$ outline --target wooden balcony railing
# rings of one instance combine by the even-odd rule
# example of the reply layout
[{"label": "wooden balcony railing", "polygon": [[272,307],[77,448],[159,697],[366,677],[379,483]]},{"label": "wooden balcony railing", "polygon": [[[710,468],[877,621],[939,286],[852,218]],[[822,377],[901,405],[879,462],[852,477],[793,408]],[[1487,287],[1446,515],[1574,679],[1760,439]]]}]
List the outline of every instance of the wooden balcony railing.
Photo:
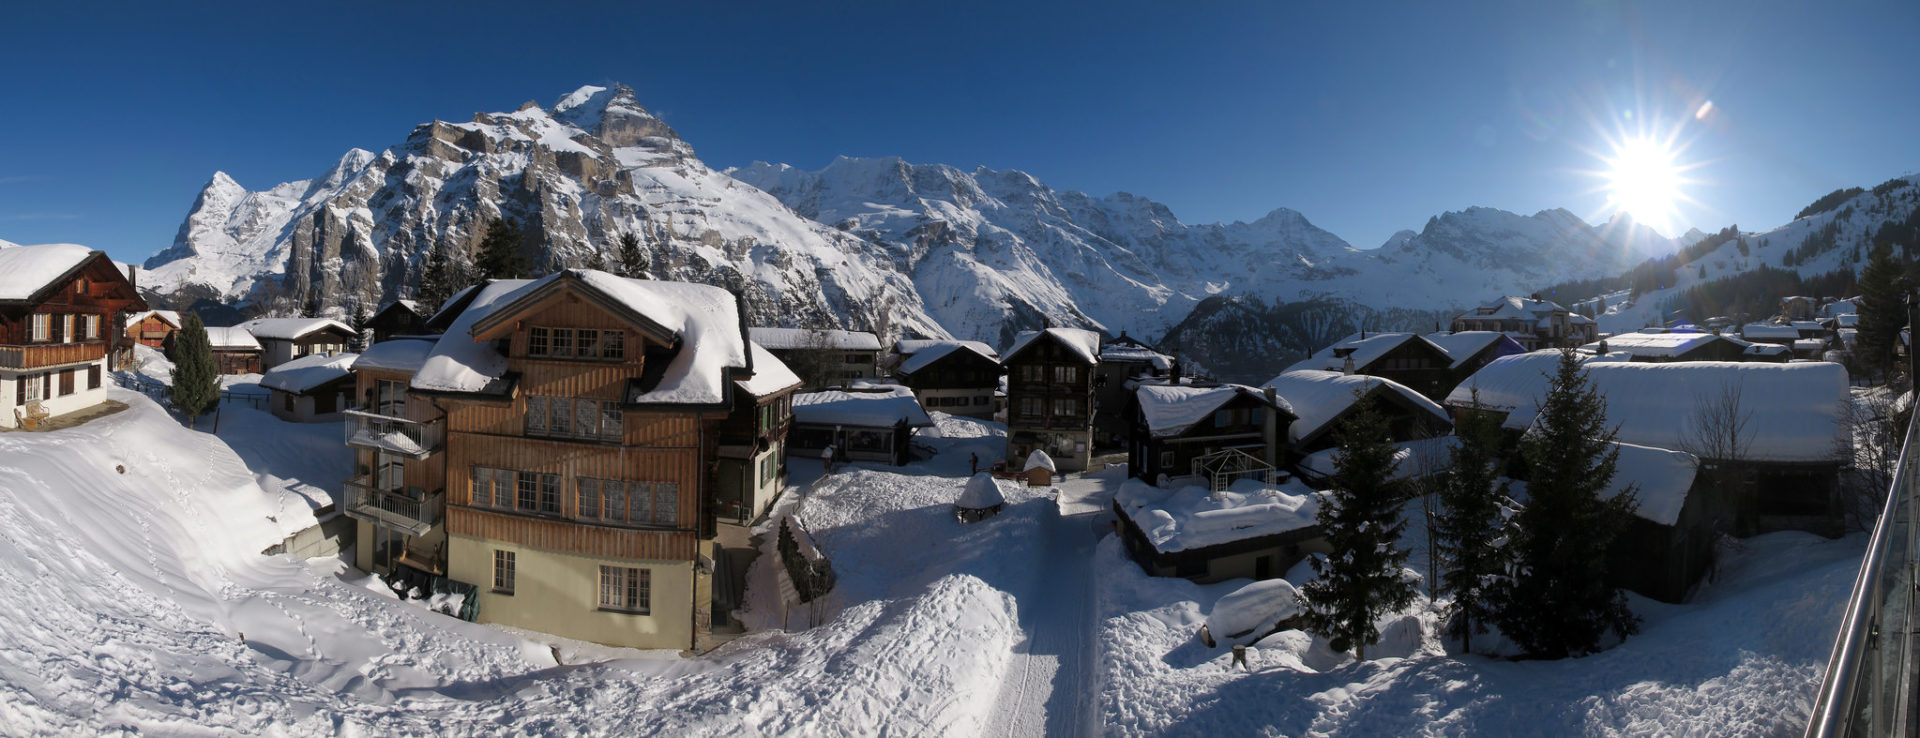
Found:
[{"label": "wooden balcony railing", "polygon": [[0,345],[0,368],[17,369],[30,369],[99,360],[105,357],[108,343],[101,339],[87,342],[22,345]]}]

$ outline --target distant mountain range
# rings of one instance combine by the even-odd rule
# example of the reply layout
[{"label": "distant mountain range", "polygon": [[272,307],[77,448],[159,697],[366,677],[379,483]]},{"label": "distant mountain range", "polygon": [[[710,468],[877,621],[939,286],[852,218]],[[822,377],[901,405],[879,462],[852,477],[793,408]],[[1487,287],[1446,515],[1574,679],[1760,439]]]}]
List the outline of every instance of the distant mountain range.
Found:
[{"label": "distant mountain range", "polygon": [[526,233],[525,249],[540,269],[583,264],[595,250],[610,255],[621,233],[640,235],[658,277],[719,284],[740,292],[756,324],[834,327],[1007,343],[1015,332],[1048,324],[1078,326],[1160,342],[1226,374],[1254,379],[1357,327],[1412,327],[1501,294],[1527,293],[1561,281],[1610,275],[1701,239],[1697,230],[1671,240],[1621,217],[1596,227],[1561,208],[1527,216],[1483,207],[1442,214],[1374,249],[1360,250],[1284,207],[1250,223],[1186,225],[1161,203],[1126,193],[1099,197],[1049,187],[1022,171],[910,164],[895,158],[837,160],[817,172],[764,163],[722,172],[704,165],[678,133],[640,105],[629,88],[582,87],[546,107],[530,103],[511,113],[481,113],[461,124],[433,120],[379,154],[353,149],[319,177],[252,191],[217,172],[198,197],[171,245],[148,260],[141,283],[166,303],[245,302],[252,312],[314,303],[343,316],[354,305],[410,296],[436,241],[467,262],[490,218],[513,217]]}]

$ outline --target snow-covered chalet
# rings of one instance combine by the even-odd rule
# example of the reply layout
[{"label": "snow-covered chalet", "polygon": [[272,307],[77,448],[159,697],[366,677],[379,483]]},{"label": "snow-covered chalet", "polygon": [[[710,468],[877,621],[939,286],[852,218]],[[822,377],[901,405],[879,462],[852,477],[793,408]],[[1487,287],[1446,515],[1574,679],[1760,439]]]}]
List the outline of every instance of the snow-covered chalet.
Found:
[{"label": "snow-covered chalet", "polygon": [[1092,331],[1072,328],[1048,328],[1041,331],[1021,332],[1002,356],[1002,365],[1007,374],[1008,414],[1007,419],[1008,459],[1025,459],[1036,449],[1046,451],[1057,463],[1061,472],[1084,471],[1089,467],[1094,443],[1092,427],[1095,412],[1094,379],[1099,362],[1100,336]]},{"label": "snow-covered chalet", "polygon": [[1557,303],[1533,297],[1504,296],[1453,319],[1451,331],[1495,331],[1510,335],[1527,350],[1585,344],[1597,340],[1597,325],[1592,319],[1572,312]]},{"label": "snow-covered chalet", "polygon": [[104,381],[110,349],[125,339],[124,314],[147,308],[131,281],[104,253],[74,243],[0,248],[0,407],[0,427],[19,427],[90,408],[107,401]]}]

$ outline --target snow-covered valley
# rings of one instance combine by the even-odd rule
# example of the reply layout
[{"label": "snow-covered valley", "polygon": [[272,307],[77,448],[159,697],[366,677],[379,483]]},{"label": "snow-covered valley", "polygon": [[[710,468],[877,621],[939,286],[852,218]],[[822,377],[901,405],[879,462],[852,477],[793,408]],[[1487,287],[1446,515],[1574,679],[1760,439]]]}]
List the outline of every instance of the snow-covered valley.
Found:
[{"label": "snow-covered valley", "polygon": [[803,613],[775,612],[770,555],[749,574],[748,635],[703,656],[610,649],[456,620],[401,601],[336,560],[259,554],[286,534],[286,493],[260,483],[320,473],[297,439],[334,425],[292,426],[244,405],[226,408],[221,435],[187,430],[142,394],[112,391],[129,409],[63,431],[0,434],[0,585],[13,594],[0,608],[0,725],[6,734],[65,735],[107,732],[250,734],[847,734],[876,735],[1267,734],[1271,735],[1793,733],[1805,718],[1862,547],[1860,535],[1832,541],[1790,532],[1751,538],[1685,606],[1635,599],[1645,631],[1599,656],[1556,662],[1509,662],[1448,654],[1435,635],[1425,600],[1398,618],[1398,640],[1365,664],[1335,657],[1300,631],[1280,632],[1253,647],[1251,674],[1229,668],[1227,650],[1201,647],[1192,634],[1215,600],[1236,586],[1147,578],[1104,531],[1114,476],[1073,477],[1054,488],[1008,489],[1008,509],[983,523],[958,524],[950,508],[973,454],[997,459],[1004,442],[998,425],[938,416],[944,438],[922,438],[938,455],[903,468],[856,466],[827,477],[800,463],[779,513],[797,514],[835,565],[840,583],[813,628]]}]

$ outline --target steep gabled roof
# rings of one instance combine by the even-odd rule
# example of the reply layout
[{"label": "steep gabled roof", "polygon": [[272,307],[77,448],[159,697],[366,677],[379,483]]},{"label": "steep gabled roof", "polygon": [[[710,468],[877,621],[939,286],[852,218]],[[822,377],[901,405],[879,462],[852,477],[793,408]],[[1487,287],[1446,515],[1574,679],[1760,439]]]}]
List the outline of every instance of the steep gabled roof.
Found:
[{"label": "steep gabled roof", "polygon": [[205,329],[212,349],[232,351],[241,350],[260,351],[262,347],[254,336],[244,328],[236,326],[227,327],[207,326]]},{"label": "steep gabled roof", "polygon": [[992,354],[990,349],[983,351],[979,342],[965,341],[957,341],[916,348],[895,371],[902,376],[909,376],[957,352],[970,352],[986,362],[998,365],[998,360]]},{"label": "steep gabled roof", "polygon": [[1074,328],[1048,328],[1041,331],[1024,331],[1019,333],[1006,352],[1002,352],[1002,364],[1010,363],[1023,351],[1037,342],[1043,337],[1056,341],[1090,365],[1097,365],[1099,361],[1100,336],[1096,332]]},{"label": "steep gabled roof", "polygon": [[1459,368],[1467,361],[1499,343],[1507,343],[1513,353],[1520,353],[1524,351],[1522,346],[1510,336],[1500,332],[1490,331],[1469,331],[1449,332],[1444,331],[1426,334],[1425,338],[1440,348],[1452,361],[1450,368]]},{"label": "steep gabled roof", "polygon": [[149,317],[157,317],[177,330],[182,326],[182,319],[178,312],[170,310],[145,310],[128,315],[126,325],[131,326],[140,322]]},{"label": "steep gabled roof", "polygon": [[148,306],[139,296],[124,272],[102,252],[77,244],[42,244],[44,245],[0,247],[0,304],[31,304],[43,301],[55,290],[67,283],[70,278],[93,265],[103,263],[107,266],[100,271],[113,273],[115,281],[124,286],[129,298],[128,308],[145,310]]},{"label": "steep gabled roof", "polygon": [[1451,425],[1451,419],[1442,407],[1404,385],[1391,380],[1373,376],[1316,370],[1287,371],[1268,382],[1292,407],[1297,417],[1290,429],[1291,439],[1297,444],[1316,438],[1353,407],[1361,394],[1372,396],[1387,393],[1395,395],[1406,404],[1426,414],[1442,425]]},{"label": "steep gabled roof", "polygon": [[1346,354],[1351,356],[1356,371],[1362,371],[1387,354],[1411,342],[1420,350],[1429,352],[1450,363],[1454,359],[1444,349],[1424,337],[1411,333],[1391,332],[1354,333],[1289,367],[1286,371],[1309,370],[1344,371]]}]

